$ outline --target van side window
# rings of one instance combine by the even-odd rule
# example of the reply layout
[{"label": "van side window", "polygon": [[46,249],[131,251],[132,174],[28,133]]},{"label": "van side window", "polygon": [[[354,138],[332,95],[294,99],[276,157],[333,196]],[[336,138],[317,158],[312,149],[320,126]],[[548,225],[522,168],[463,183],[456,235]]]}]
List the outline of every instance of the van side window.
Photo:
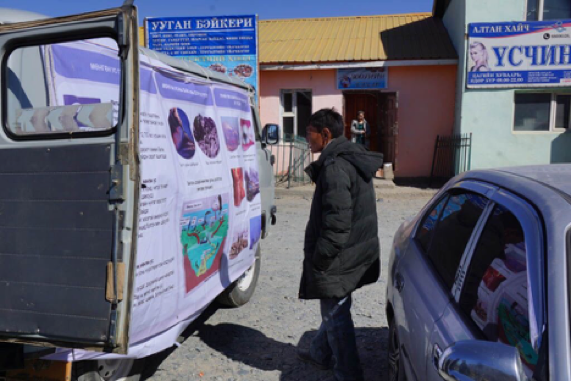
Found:
[{"label": "van side window", "polygon": [[537,354],[531,345],[527,293],[527,263],[524,231],[518,219],[508,210],[504,206],[497,205],[486,224],[480,237],[467,272],[463,289],[460,296],[460,308],[476,325],[487,339],[491,341],[499,341],[518,348],[521,357],[522,363],[532,370],[537,362]]},{"label": "van side window", "polygon": [[62,137],[69,138],[71,133],[102,132],[109,131],[117,125],[120,94],[121,72],[121,61],[117,55],[118,49],[117,43],[111,38],[92,39],[34,46],[19,47],[10,52],[4,68],[6,75],[7,99],[6,104],[7,118],[5,127],[8,134],[17,137],[62,134]]},{"label": "van side window", "polygon": [[427,256],[442,279],[446,287],[451,289],[455,279],[456,272],[463,254],[479,219],[488,202],[486,198],[473,193],[455,193],[451,194],[439,217],[433,236],[428,248]]}]

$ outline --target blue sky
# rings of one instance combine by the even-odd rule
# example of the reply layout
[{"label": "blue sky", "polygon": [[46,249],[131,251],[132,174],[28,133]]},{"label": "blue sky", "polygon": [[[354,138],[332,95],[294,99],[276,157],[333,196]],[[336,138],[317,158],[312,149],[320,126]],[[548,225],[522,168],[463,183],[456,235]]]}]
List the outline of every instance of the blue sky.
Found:
[{"label": "blue sky", "polygon": [[[180,16],[212,16],[258,14],[261,19],[347,16],[423,12],[430,12],[432,7],[433,0],[205,0],[201,1],[193,0],[135,0],[135,4],[139,10],[140,25],[145,17]],[[121,5],[123,0],[86,0],[82,1],[72,0],[0,0],[0,7],[13,8],[32,11],[54,17],[115,7]]]}]

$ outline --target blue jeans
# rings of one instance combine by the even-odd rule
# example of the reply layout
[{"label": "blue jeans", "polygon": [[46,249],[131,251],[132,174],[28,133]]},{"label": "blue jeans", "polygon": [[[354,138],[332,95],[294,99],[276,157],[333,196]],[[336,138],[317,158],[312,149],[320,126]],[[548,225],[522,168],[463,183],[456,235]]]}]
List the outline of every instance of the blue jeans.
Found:
[{"label": "blue jeans", "polygon": [[355,330],[350,311],[352,302],[350,295],[342,299],[320,299],[321,308],[322,322],[317,334],[313,339],[310,346],[310,353],[313,359],[324,365],[333,364],[335,376],[338,381],[359,381],[364,380],[362,369],[360,365],[359,357],[356,343]]}]

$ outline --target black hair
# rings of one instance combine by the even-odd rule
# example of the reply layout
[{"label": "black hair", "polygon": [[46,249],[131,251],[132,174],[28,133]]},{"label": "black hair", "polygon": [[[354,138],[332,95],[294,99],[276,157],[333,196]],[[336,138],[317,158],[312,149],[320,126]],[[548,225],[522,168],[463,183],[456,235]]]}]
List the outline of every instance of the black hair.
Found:
[{"label": "black hair", "polygon": [[328,128],[331,133],[333,138],[337,138],[343,135],[344,127],[343,117],[337,112],[333,109],[329,109],[325,108],[327,109],[322,109],[312,114],[309,120],[309,125],[313,127],[320,133],[322,132],[324,128]]}]

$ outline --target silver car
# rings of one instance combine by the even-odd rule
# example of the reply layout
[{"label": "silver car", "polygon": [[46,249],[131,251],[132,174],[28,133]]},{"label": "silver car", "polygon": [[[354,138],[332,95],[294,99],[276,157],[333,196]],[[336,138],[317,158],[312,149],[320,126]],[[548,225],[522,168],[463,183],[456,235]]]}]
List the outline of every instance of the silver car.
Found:
[{"label": "silver car", "polygon": [[468,172],[454,178],[411,220],[404,223],[396,233],[390,258],[386,310],[389,323],[389,380],[415,380],[422,381],[449,380],[571,380],[571,266],[571,165],[549,165]]}]

